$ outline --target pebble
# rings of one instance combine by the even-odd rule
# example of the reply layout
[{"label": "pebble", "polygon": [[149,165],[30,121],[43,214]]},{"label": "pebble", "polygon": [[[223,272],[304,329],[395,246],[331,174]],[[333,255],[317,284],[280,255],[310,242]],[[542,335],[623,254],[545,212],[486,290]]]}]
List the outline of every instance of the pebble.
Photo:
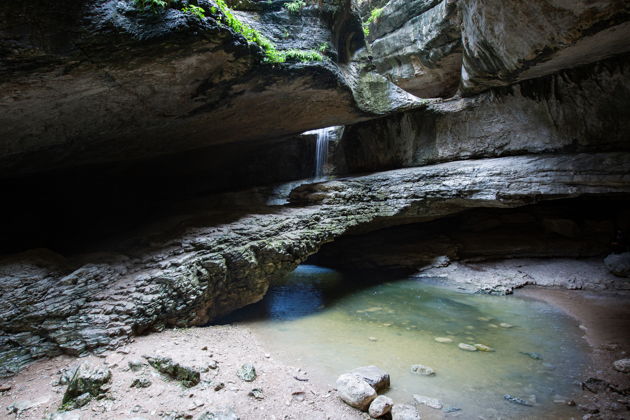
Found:
[{"label": "pebble", "polygon": [[492,352],[496,351],[491,347],[486,345],[477,343],[478,344],[474,344],[474,347],[478,350],[484,352]]},{"label": "pebble", "polygon": [[459,343],[458,346],[461,350],[472,352],[478,351],[477,350],[477,348],[473,345],[463,343]]},{"label": "pebble", "polygon": [[435,337],[434,340],[439,343],[452,343],[453,341],[453,339],[446,337]]},{"label": "pebble", "polygon": [[531,403],[523,399],[513,396],[509,394],[505,394],[504,397],[505,400],[519,405],[532,407]]},{"label": "pebble", "polygon": [[422,376],[435,376],[435,370],[431,367],[419,364],[416,364],[411,366],[411,372]]},{"label": "pebble", "polygon": [[369,339],[369,340],[373,342],[375,342],[379,340],[375,337],[371,336],[367,338]]},{"label": "pebble", "polygon": [[421,404],[425,405],[430,408],[437,409],[437,410],[442,409],[443,405],[438,399],[420,395],[414,394],[413,397],[415,401],[419,404]]},{"label": "pebble", "polygon": [[512,328],[513,326],[512,324],[506,323],[500,323],[499,326],[503,328]]},{"label": "pebble", "polygon": [[620,372],[625,373],[630,373],[630,359],[627,358],[625,359],[616,360],[613,364],[614,369]]}]

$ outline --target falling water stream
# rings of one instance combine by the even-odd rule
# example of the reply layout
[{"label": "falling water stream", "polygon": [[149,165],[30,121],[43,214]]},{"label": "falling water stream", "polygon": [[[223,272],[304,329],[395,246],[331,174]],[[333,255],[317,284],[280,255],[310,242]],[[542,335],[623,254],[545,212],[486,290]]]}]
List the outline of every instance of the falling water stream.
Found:
[{"label": "falling water stream", "polygon": [[[440,399],[445,406],[441,411],[422,406],[423,419],[461,418],[466,419],[568,419],[580,413],[563,402],[575,398],[580,389],[574,383],[580,378],[588,359],[587,347],[576,322],[557,309],[543,302],[511,296],[504,297],[466,294],[453,290],[426,284],[416,279],[370,279],[360,274],[350,275],[314,266],[301,266],[282,283],[272,286],[264,300],[235,314],[228,321],[246,324],[273,354],[287,364],[307,369],[312,380],[332,385],[338,375],[355,367],[375,364],[391,373],[392,387],[387,394],[399,402],[412,403],[414,394]],[[489,345],[495,352],[466,352],[457,347],[459,343]],[[428,365],[438,373],[431,377],[420,376],[409,371],[412,364]],[[504,394],[518,396],[533,406],[527,407],[504,400]]]},{"label": "falling water stream", "polygon": [[329,146],[331,139],[340,128],[341,127],[336,126],[309,131],[303,134],[315,134],[317,137],[316,143],[315,164],[315,173],[314,175],[315,179],[321,179],[325,177],[326,167],[328,163],[328,158]]}]

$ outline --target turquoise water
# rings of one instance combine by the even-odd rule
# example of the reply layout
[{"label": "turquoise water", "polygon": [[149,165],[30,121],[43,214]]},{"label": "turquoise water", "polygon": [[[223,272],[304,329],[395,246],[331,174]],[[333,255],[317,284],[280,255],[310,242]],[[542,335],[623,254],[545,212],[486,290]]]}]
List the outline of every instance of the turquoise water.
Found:
[{"label": "turquoise water", "polygon": [[[272,287],[263,301],[239,313],[229,321],[246,324],[275,357],[290,365],[305,369],[313,380],[333,385],[338,375],[356,367],[375,364],[391,374],[392,387],[387,394],[399,402],[413,402],[413,394],[437,398],[444,404],[443,410],[421,407],[423,418],[431,418],[540,419],[572,418],[580,413],[574,408],[554,401],[575,397],[580,389],[575,385],[588,361],[587,347],[576,322],[557,309],[543,302],[511,296],[503,297],[465,294],[446,288],[429,285],[416,279],[405,279],[375,283],[373,279],[344,275],[331,270],[305,265],[300,267],[283,282]],[[410,373],[413,363],[431,366],[438,373],[431,378]],[[493,352],[467,352],[458,348],[458,343],[487,345],[497,350]],[[504,393],[530,401],[534,407],[523,407],[503,400]],[[524,353],[538,353],[543,360],[535,360]],[[453,340],[446,343],[436,342],[437,337]],[[447,413],[447,408],[458,408],[462,411]]]}]

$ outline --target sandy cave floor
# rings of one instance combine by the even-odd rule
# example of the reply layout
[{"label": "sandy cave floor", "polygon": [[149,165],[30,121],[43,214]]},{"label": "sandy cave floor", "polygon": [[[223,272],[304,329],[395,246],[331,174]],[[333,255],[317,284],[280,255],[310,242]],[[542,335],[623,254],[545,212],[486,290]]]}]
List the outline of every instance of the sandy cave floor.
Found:
[{"label": "sandy cave floor", "polygon": [[[15,419],[16,415],[8,412],[5,408],[18,401],[27,401],[33,406],[17,417],[21,419],[41,419],[59,407],[66,386],[55,385],[62,369],[85,362],[95,365],[106,365],[113,371],[112,384],[109,398],[92,402],[83,408],[70,412],[79,414],[81,419],[159,419],[177,413],[196,418],[204,412],[230,407],[243,419],[365,419],[365,415],[345,405],[337,398],[334,385],[315,382],[309,379],[309,370],[317,367],[287,366],[267,353],[249,329],[238,325],[212,326],[213,327],[169,330],[137,338],[124,348],[80,359],[63,356],[33,364],[16,376],[0,381],[0,389],[11,388],[0,394],[0,418]],[[630,292],[589,292],[529,287],[518,291],[517,294],[543,300],[560,307],[579,321],[592,348],[592,367],[583,379],[591,376],[603,379],[623,389],[630,387],[630,374],[623,374],[612,370],[612,361],[630,355]],[[169,380],[146,364],[139,373],[129,370],[128,361],[143,360],[142,355],[163,355],[189,366],[204,368],[216,362],[217,367],[202,374],[200,385],[188,389],[173,381]],[[586,392],[577,404],[610,408],[622,397],[617,394],[593,394]],[[259,375],[253,383],[244,382],[236,376],[236,372],[243,363],[252,363]],[[138,377],[148,378],[152,384],[147,388],[130,388],[131,383]],[[630,412],[623,409],[603,412],[616,416],[603,418],[630,418]],[[247,394],[254,388],[262,388],[264,397],[260,401]],[[580,418],[587,413],[576,409],[576,418]],[[222,383],[225,387],[216,391],[215,386]]]}]

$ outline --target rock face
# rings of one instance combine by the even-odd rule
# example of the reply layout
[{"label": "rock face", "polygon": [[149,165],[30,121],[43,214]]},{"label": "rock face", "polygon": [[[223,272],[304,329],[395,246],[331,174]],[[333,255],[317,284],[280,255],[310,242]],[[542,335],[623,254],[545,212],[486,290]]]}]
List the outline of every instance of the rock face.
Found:
[{"label": "rock face", "polygon": [[[584,277],[596,278],[600,287],[628,282],[599,271],[603,256],[611,252],[609,232],[629,233],[623,218],[577,219],[560,211],[520,225],[516,214],[499,211],[563,199],[626,200],[630,190],[629,3],[622,0],[584,1],[371,0],[361,3],[325,0],[291,16],[281,2],[242,2],[235,14],[283,49],[319,49],[328,57],[323,61],[273,63],[261,48],[227,26],[223,14],[206,1],[207,18],[199,19],[172,6],[156,14],[139,12],[130,0],[83,0],[30,6],[17,1],[0,4],[0,177],[7,204],[0,218],[0,248],[10,250],[0,258],[0,376],[12,374],[37,358],[65,353],[77,355],[119,346],[134,335],[171,326],[195,326],[261,299],[270,284],[334,240],[402,225],[414,234],[425,229],[409,226],[458,215],[460,222],[479,229],[438,236],[390,236],[403,258],[381,258],[365,252],[359,264],[422,269],[425,275],[446,275],[468,285],[485,276],[481,291],[506,294],[511,288],[543,279],[551,284],[591,288]],[[308,176],[312,163],[302,164],[311,147],[292,138],[303,130],[350,123],[331,160],[344,176],[329,182],[267,186],[238,193],[207,194]],[[533,259],[553,257],[562,246],[568,258],[599,258],[596,270],[584,260],[574,264],[586,268],[582,277],[549,276],[550,267],[562,274],[562,261],[532,263],[508,281],[501,261],[481,273],[463,262],[486,257]],[[112,204],[120,218],[104,224],[100,217]],[[373,16],[366,42],[359,17]],[[479,231],[489,235],[483,245],[474,238]],[[460,214],[480,207],[489,213]],[[80,241],[68,232],[85,232]],[[527,25],[527,38],[517,28]]]},{"label": "rock face", "polygon": [[[325,43],[334,60],[305,63],[266,63],[262,49],[228,27],[222,13],[210,3],[204,3],[208,16],[202,20],[171,7],[156,13],[138,11],[132,1],[100,0],[83,0],[66,6],[44,4],[36,8],[4,2],[0,7],[0,48],[7,53],[0,64],[0,109],[0,137],[5,140],[0,151],[0,178],[64,167],[142,159],[231,142],[270,139],[319,127],[351,123],[370,116],[370,104],[364,101],[358,106],[353,92],[359,84],[351,73],[341,71],[334,61],[339,44],[346,54],[352,52],[351,27],[359,24],[356,16],[343,10],[351,10],[348,2],[326,2],[327,8],[291,17],[280,2],[260,3],[258,12],[242,12],[237,16],[256,27],[280,49],[316,49]],[[380,102],[379,112],[394,110],[384,103]]]},{"label": "rock face", "polygon": [[415,166],[468,158],[492,157],[533,153],[556,153],[568,150],[587,152],[629,150],[630,144],[626,139],[630,132],[630,55],[592,65],[564,71],[556,75],[517,84],[505,89],[495,89],[473,97],[446,101],[429,105],[427,111],[412,111],[387,118],[358,124],[346,129],[342,144],[349,172],[361,172]]},{"label": "rock face", "polygon": [[[586,0],[563,2],[555,0],[538,0],[526,3],[515,1],[394,0],[388,2],[370,28],[369,43],[375,67],[400,86],[419,97],[450,97],[460,88],[464,94],[478,93],[491,87],[509,85],[515,82],[545,76],[561,70],[599,61],[630,50],[626,40],[630,34],[629,5],[622,1],[604,1],[594,4]],[[526,38],[515,28],[528,28]]]},{"label": "rock face", "polygon": [[286,274],[325,244],[352,230],[373,230],[392,225],[424,221],[453,214],[475,207],[510,208],[548,199],[575,197],[586,194],[617,194],[630,192],[627,180],[630,156],[622,153],[511,157],[459,162],[392,171],[299,187],[291,193],[294,205],[274,208],[256,207],[247,202],[249,216],[231,220],[237,202],[245,196],[236,194],[226,205],[230,210],[227,214],[188,213],[157,223],[159,234],[149,229],[140,234],[124,252],[112,252],[66,258],[50,252],[36,251],[5,257],[0,262],[2,301],[0,317],[1,344],[4,376],[36,358],[63,352],[75,354],[119,345],[134,334],[169,325],[183,326],[203,324],[210,319],[261,299],[272,279]]}]

